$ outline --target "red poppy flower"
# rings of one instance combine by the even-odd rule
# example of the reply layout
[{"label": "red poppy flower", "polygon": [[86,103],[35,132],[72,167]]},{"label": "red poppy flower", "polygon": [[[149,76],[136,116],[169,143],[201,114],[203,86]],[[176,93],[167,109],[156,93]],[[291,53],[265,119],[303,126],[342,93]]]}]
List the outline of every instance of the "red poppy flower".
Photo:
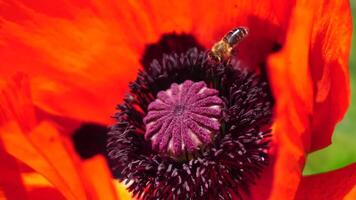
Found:
[{"label": "red poppy flower", "polygon": [[[117,121],[109,132],[108,147],[112,171],[116,177],[127,182],[128,188],[134,195],[144,198],[198,198],[291,199],[354,199],[356,195],[356,164],[333,172],[305,177],[301,176],[306,154],[329,144],[335,124],[342,119],[349,103],[349,90],[348,63],[351,33],[350,4],[346,1],[240,1],[212,2],[203,1],[155,2],[77,1],[73,2],[61,1],[42,3],[24,0],[1,2],[0,77],[1,94],[0,143],[0,197],[14,199],[127,199],[130,195],[123,185],[113,180],[103,156],[78,150],[78,144],[74,148],[71,138],[81,146],[92,131],[103,131],[96,124],[107,126],[113,123],[110,118],[117,103],[120,111],[115,117]],[[236,62],[211,63],[203,49],[208,49],[228,31],[240,25],[249,28],[249,35],[237,48]],[[129,87],[128,82],[137,79]],[[140,65],[141,71],[136,79]]]}]

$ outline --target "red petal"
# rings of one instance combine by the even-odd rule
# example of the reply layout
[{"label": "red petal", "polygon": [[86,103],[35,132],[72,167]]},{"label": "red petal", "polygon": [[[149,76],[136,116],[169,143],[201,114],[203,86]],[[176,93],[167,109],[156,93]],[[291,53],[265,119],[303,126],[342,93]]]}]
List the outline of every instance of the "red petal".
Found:
[{"label": "red petal", "polygon": [[32,188],[28,193],[28,199],[31,200],[49,200],[47,199],[54,200],[65,200],[65,199],[56,189],[49,187],[42,187],[38,188]]},{"label": "red petal", "polygon": [[[115,20],[103,17],[89,10],[77,8],[74,9],[75,17],[70,19],[49,16],[40,9],[33,10],[25,4],[9,5],[15,15],[24,14],[27,20],[11,20],[7,16],[3,17],[0,31],[1,35],[0,59],[2,60],[0,71],[1,76],[8,77],[19,71],[23,71],[31,77],[30,82],[35,105],[48,112],[53,114],[70,117],[86,121],[92,121],[104,123],[108,123],[117,103],[122,97],[129,81],[133,80],[140,64],[138,51],[133,44],[133,40],[140,40],[135,37],[128,39],[127,35],[134,36],[127,31],[123,32],[120,27],[125,27],[122,20]],[[143,43],[136,43],[143,49]],[[95,109],[98,105],[101,109]]]},{"label": "red petal", "polygon": [[[83,174],[84,172],[86,178],[92,183],[93,187],[93,191],[95,191],[95,195],[97,199],[114,200],[118,199],[117,198],[115,189],[112,183],[107,181],[112,179],[112,175],[111,175],[110,171],[106,165],[106,160],[101,156],[97,156],[95,157],[90,159],[83,162]],[[121,197],[120,195],[120,199],[124,199]]]},{"label": "red petal", "polygon": [[[13,83],[9,83],[7,87],[3,89],[0,98],[1,111],[2,117],[0,121],[0,137],[4,143],[4,147],[7,152],[33,169],[37,172],[41,174],[46,178],[68,199],[89,199],[93,197],[102,197],[105,190],[106,197],[112,199],[116,199],[116,195],[113,190],[109,190],[111,183],[108,170],[103,162],[94,162],[90,165],[93,173],[101,174],[101,184],[107,188],[103,189],[98,186],[91,177],[91,175],[85,173],[86,165],[82,163],[76,155],[67,138],[63,137],[57,130],[53,124],[47,121],[36,122],[35,116],[30,116],[34,112],[21,112],[24,111],[33,110],[30,97],[23,94],[27,87],[22,83],[27,82],[20,79],[17,85]],[[35,123],[29,126],[25,118],[32,119]],[[19,98],[11,98],[15,96]],[[20,121],[23,124],[19,125]],[[14,85],[18,87],[11,87]]]},{"label": "red petal", "polygon": [[297,200],[303,200],[326,199],[334,200],[349,199],[356,199],[356,163],[346,167],[338,170],[321,174],[308,176],[304,177],[300,183],[296,197]]},{"label": "red petal", "polygon": [[32,129],[36,123],[35,113],[32,102],[31,97],[31,92],[30,92],[28,79],[26,75],[21,73],[17,73],[10,81],[4,84],[3,88],[0,88],[1,93],[0,94],[0,126],[10,120],[15,120],[18,122],[22,129],[27,131]]},{"label": "red petal", "polygon": [[266,61],[268,55],[277,44],[282,44],[284,39],[290,16],[290,14],[294,7],[296,1],[267,1],[263,0],[251,1],[247,0],[235,1],[216,1],[212,0],[203,2],[195,1],[192,6],[194,13],[192,17],[194,24],[193,33],[197,38],[206,48],[210,48],[214,42],[218,41],[225,33],[233,28],[240,26],[245,26],[249,28],[249,36],[238,46],[238,55],[240,60],[241,60],[250,67],[257,67]]},{"label": "red petal", "polygon": [[10,199],[8,200],[26,199],[27,197],[26,191],[21,178],[19,169],[16,160],[4,151],[2,141],[0,137],[0,178],[0,199]]},{"label": "red petal", "polygon": [[27,195],[29,200],[45,200],[49,199],[54,200],[64,200],[64,198],[62,194],[47,181],[44,177],[37,173],[31,172],[29,173],[22,173],[23,180],[27,190]]},{"label": "red petal", "polygon": [[[286,26],[290,10],[294,6],[294,1],[283,2],[265,1],[252,2],[247,0],[238,2],[229,1],[221,2],[181,1],[177,2],[153,1],[138,2],[92,1],[88,2],[84,0],[68,3],[68,1],[59,1],[54,4],[45,2],[41,3],[25,0],[14,3],[3,3],[5,12],[2,13],[0,58],[3,66],[0,70],[1,76],[12,76],[15,72],[22,71],[30,75],[30,81],[35,105],[52,114],[75,118],[81,120],[108,123],[116,105],[126,90],[129,81],[134,80],[136,72],[139,66],[140,55],[147,44],[157,41],[160,35],[167,32],[184,32],[193,33],[208,47],[228,30],[239,25],[247,25],[254,29],[251,36],[241,48],[241,57],[253,65],[266,58],[267,54],[273,46],[275,40],[281,41]],[[256,52],[246,51],[247,47],[253,47]],[[280,29],[274,26],[281,26]]]},{"label": "red petal", "polygon": [[[85,192],[82,187],[74,167],[69,160],[68,156],[64,150],[62,149],[55,150],[55,143],[57,138],[53,138],[52,143],[50,138],[53,137],[53,128],[52,128],[46,124],[41,125],[34,133],[41,133],[41,131],[46,131],[43,133],[49,134],[49,138],[42,140],[38,145],[43,145],[43,147],[39,149],[33,146],[32,142],[27,137],[23,135],[22,131],[13,123],[2,127],[2,137],[5,142],[6,149],[11,155],[20,160],[44,176],[56,187],[61,191],[66,198],[71,199],[85,199]],[[54,148],[45,149],[48,148],[49,144],[54,144]],[[53,153],[53,157],[49,155]]]},{"label": "red petal", "polygon": [[313,110],[313,97],[312,82],[309,70],[309,49],[310,35],[312,28],[314,9],[317,4],[313,1],[305,2],[299,1],[292,13],[286,38],[282,51],[271,56],[268,61],[268,72],[272,90],[276,101],[275,110],[275,118],[273,128],[273,138],[271,153],[272,159],[269,167],[263,173],[262,177],[252,192],[253,199],[293,199],[300,180],[305,157],[305,150],[309,144],[309,117]]},{"label": "red petal", "polygon": [[342,119],[348,107],[350,99],[349,72],[348,67],[352,30],[351,10],[349,1],[345,0],[335,1],[326,1],[317,8],[317,14],[313,29],[310,55],[311,73],[313,81],[313,86],[315,91],[314,96],[314,114],[312,120],[312,125],[311,130],[313,134],[312,136],[311,151],[325,147],[331,143],[331,137],[336,123]]},{"label": "red petal", "polygon": [[[336,122],[340,120],[347,107],[348,97],[348,73],[347,66],[350,41],[350,16],[348,3],[344,1],[343,3],[329,2],[320,6],[319,2],[298,2],[290,23],[285,46],[281,52],[271,57],[269,61],[269,73],[273,91],[276,101],[276,119],[274,127],[274,143],[277,147],[272,150],[272,167],[266,169],[252,194],[257,199],[289,199],[293,197],[300,179],[302,168],[304,164],[304,153],[309,150],[311,145],[312,150],[329,143],[331,134]],[[342,11],[341,19],[331,19],[331,15]],[[325,34],[326,29],[326,38],[322,38],[324,43],[317,43],[316,36],[320,37]],[[314,18],[320,19],[321,14],[324,20],[313,22]],[[312,41],[312,49],[309,48],[310,41]],[[320,13],[320,8],[324,9],[324,12]],[[340,36],[336,40],[336,33]],[[341,38],[340,34],[346,36]],[[330,9],[326,13],[325,9]],[[340,28],[340,32],[336,32]],[[335,116],[333,112],[335,108]]]}]

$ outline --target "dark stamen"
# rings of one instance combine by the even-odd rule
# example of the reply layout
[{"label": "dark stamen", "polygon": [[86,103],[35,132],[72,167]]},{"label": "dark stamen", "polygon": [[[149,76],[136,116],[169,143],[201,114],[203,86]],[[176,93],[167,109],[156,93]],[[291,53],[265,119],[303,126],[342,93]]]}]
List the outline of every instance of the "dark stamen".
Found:
[{"label": "dark stamen", "polygon": [[161,59],[164,54],[178,53],[176,54],[184,53],[188,50],[192,48],[198,48],[199,50],[203,50],[203,47],[199,44],[198,43],[194,37],[188,34],[181,34],[171,33],[169,34],[164,34],[157,43],[151,44],[146,47],[145,51],[141,60],[141,62],[145,69],[149,68],[153,60],[157,59]]}]

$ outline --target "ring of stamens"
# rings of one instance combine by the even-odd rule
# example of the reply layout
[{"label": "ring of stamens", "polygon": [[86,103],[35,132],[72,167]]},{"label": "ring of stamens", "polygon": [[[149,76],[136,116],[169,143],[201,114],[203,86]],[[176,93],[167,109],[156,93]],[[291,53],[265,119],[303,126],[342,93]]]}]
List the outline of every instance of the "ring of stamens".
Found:
[{"label": "ring of stamens", "polygon": [[[247,191],[249,185],[255,182],[264,166],[268,165],[268,153],[273,101],[266,81],[254,73],[246,71],[246,67],[232,62],[212,62],[206,53],[196,49],[192,49],[180,55],[172,54],[163,56],[161,61],[154,60],[149,67],[139,73],[137,78],[130,86],[130,92],[125,98],[123,103],[118,106],[119,111],[115,116],[117,122],[108,134],[108,155],[113,171],[121,181],[125,181],[129,190],[136,199],[194,199],[198,200],[213,199],[224,199],[241,198],[239,189]],[[178,83],[184,83],[190,79],[195,85],[202,81],[215,90],[219,92],[218,96],[223,102],[220,117],[216,117],[221,125],[219,130],[213,134],[211,144],[199,150],[190,159],[175,159],[177,155],[170,156],[162,155],[174,151],[173,146],[169,149],[169,141],[161,152],[158,144],[155,151],[152,147],[152,137],[158,132],[147,132],[157,119],[148,120],[155,108],[154,102],[159,100],[162,93],[172,93],[173,87],[183,88]],[[172,117],[179,116],[187,111],[187,107],[176,102],[170,110]],[[199,145],[190,147],[199,149]],[[204,123],[199,125],[204,128]]]}]

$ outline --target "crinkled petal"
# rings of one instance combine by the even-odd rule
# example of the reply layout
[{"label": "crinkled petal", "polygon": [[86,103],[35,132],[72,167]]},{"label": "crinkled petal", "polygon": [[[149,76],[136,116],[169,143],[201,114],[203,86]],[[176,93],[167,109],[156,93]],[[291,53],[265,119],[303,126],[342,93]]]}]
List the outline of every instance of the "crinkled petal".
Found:
[{"label": "crinkled petal", "polygon": [[[263,173],[252,194],[257,199],[293,199],[299,183],[304,162],[305,152],[322,147],[330,143],[331,135],[336,122],[341,119],[348,105],[349,88],[347,64],[350,44],[351,24],[349,9],[349,3],[345,1],[316,1],[310,2],[298,1],[290,21],[285,43],[281,52],[271,56],[269,60],[268,72],[273,94],[276,100],[275,121],[273,129],[273,140],[271,152],[271,163],[272,167],[268,167]],[[331,17],[337,15],[341,18]]]},{"label": "crinkled petal", "polygon": [[343,200],[341,199],[349,200],[356,199],[356,164],[352,164],[352,165],[333,171],[325,173],[303,177],[301,181],[297,192],[296,199],[299,200],[330,199],[333,200]]},{"label": "crinkled petal", "polygon": [[[14,3],[2,3],[5,8],[13,11],[9,14],[1,17],[0,59],[2,60],[0,70],[1,77],[8,77],[20,71],[24,72],[30,76],[31,91],[35,105],[48,112],[57,115],[70,117],[84,121],[92,121],[100,123],[109,123],[115,106],[126,90],[129,81],[133,80],[139,66],[139,60],[138,47],[133,45],[135,40],[139,41],[143,36],[128,38],[129,32],[122,32],[123,28],[128,29],[124,24],[126,20],[111,18],[101,15],[85,7],[76,7],[68,6],[67,10],[73,8],[73,16],[69,18],[50,15],[42,9],[36,9],[41,3],[29,5],[18,1]],[[21,15],[26,16],[19,19],[11,15]],[[143,49],[143,42],[137,44]]]},{"label": "crinkled petal", "polygon": [[312,136],[310,152],[325,147],[331,143],[331,137],[335,127],[336,123],[342,119],[348,107],[350,100],[349,70],[348,68],[352,30],[352,26],[350,2],[346,0],[325,1],[316,9],[317,15],[314,21],[311,44],[310,57],[311,76],[312,76],[314,92],[314,110],[311,127]]},{"label": "crinkled petal", "polygon": [[241,26],[246,26],[249,30],[249,35],[237,48],[239,60],[251,68],[257,68],[262,64],[264,64],[268,56],[274,49],[282,44],[284,40],[291,12],[295,5],[295,1],[267,1],[263,0],[251,1],[247,0],[235,1],[212,1],[194,1],[192,8],[195,12],[192,16],[195,27],[193,32],[201,43],[208,49],[227,32],[236,27]]},{"label": "crinkled petal", "polygon": [[[272,92],[276,101],[275,110],[274,124],[272,128],[271,159],[270,165],[263,173],[261,178],[251,192],[253,199],[293,199],[300,180],[305,158],[305,149],[308,149],[310,134],[309,125],[309,118],[313,110],[313,93],[312,82],[309,69],[309,48],[312,25],[314,14],[313,10],[317,4],[313,1],[298,1],[296,6],[291,16],[285,42],[281,51],[271,56],[268,61],[268,73],[271,86]],[[261,189],[266,185],[267,188]]]},{"label": "crinkled petal", "polygon": [[25,187],[26,185],[27,195],[29,200],[45,200],[49,199],[54,200],[65,200],[64,196],[50,183],[44,177],[39,174],[35,172],[25,172],[27,173],[22,173],[22,177]]},{"label": "crinkled petal", "polygon": [[[109,170],[103,161],[96,157],[94,161],[81,161],[75,152],[68,138],[59,133],[54,124],[46,120],[37,121],[35,116],[28,116],[35,113],[28,111],[33,110],[31,103],[31,97],[23,94],[23,92],[28,91],[28,87],[26,77],[22,75],[21,79],[14,80],[1,90],[0,101],[1,108],[0,129],[0,137],[3,142],[4,148],[8,153],[37,172],[42,175],[60,191],[66,199],[117,199],[109,174]],[[101,175],[100,181],[102,186],[106,188],[102,188],[94,181],[93,174],[88,172],[96,173]],[[25,118],[34,119],[28,121],[24,120]],[[12,98],[15,96],[19,98]]]},{"label": "crinkled petal", "polygon": [[54,200],[66,200],[55,188],[51,187],[36,187],[30,189],[32,190],[28,191],[28,199],[31,200],[49,200],[47,199]]},{"label": "crinkled petal", "polygon": [[[93,191],[95,191],[95,196],[96,194],[97,199],[114,200],[118,199],[117,198],[115,189],[111,181],[107,181],[112,179],[112,175],[111,175],[110,171],[106,165],[106,160],[101,156],[95,156],[95,157],[88,159],[90,160],[85,160],[83,163],[83,172],[86,178],[92,183],[93,187]],[[121,196],[120,199],[124,199]]]},{"label": "crinkled petal", "polygon": [[17,161],[6,152],[5,151],[2,142],[1,137],[0,140],[0,178],[0,199],[26,199],[27,197],[26,190],[22,181],[21,177],[21,173],[19,169]]},{"label": "crinkled petal", "polygon": [[[60,190],[67,199],[86,199],[86,195],[81,182],[76,171],[75,165],[70,161],[70,157],[62,146],[58,146],[58,137],[54,129],[48,124],[41,124],[32,134],[37,134],[44,132],[48,137],[44,138],[37,144],[37,149],[30,140],[19,128],[15,123],[11,123],[1,128],[2,136],[1,134],[7,152],[19,160],[20,160],[44,176],[56,187]],[[46,150],[46,148],[52,145],[54,146]]]},{"label": "crinkled petal", "polygon": [[[241,47],[241,57],[252,65],[256,65],[263,61],[274,46],[276,41],[282,42],[290,11],[295,2],[263,1],[253,2],[248,0],[236,2],[232,1],[217,2],[195,1],[184,0],[175,2],[168,1],[103,1],[95,0],[65,1],[61,0],[55,3],[21,0],[17,1],[1,2],[4,11],[0,17],[0,57],[1,61],[0,73],[3,77],[10,76],[19,71],[25,72],[30,75],[31,89],[35,105],[51,114],[69,117],[83,121],[89,121],[101,123],[109,123],[114,107],[123,96],[127,88],[128,82],[133,80],[140,65],[140,60],[146,45],[158,41],[161,35],[165,33],[190,33],[197,37],[207,48],[215,41],[221,38],[224,33],[234,27],[242,25],[249,26],[252,30],[251,35]],[[252,47],[255,52],[249,51]]]}]

